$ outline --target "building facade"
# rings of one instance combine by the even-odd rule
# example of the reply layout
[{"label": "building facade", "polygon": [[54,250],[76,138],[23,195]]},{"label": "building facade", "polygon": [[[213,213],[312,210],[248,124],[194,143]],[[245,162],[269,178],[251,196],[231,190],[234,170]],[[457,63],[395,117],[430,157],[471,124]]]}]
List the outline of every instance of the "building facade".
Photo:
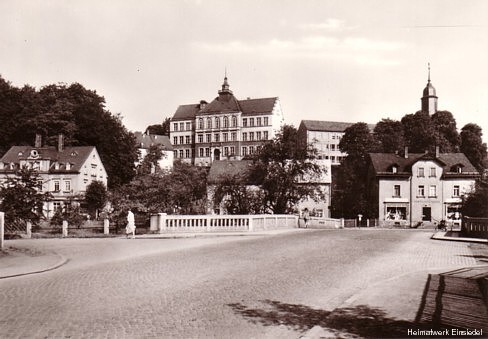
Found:
[{"label": "building facade", "polygon": [[[249,174],[252,167],[252,160],[229,160],[225,161],[214,161],[211,165],[207,179],[207,213],[212,214],[229,214],[225,207],[225,200],[228,198],[224,196],[221,201],[216,202],[214,198],[216,189],[223,181],[231,179],[234,183],[238,183],[244,185],[251,192],[259,193],[261,189],[257,183],[253,181]],[[311,216],[319,218],[326,218],[330,217],[331,170],[330,160],[316,160],[315,162],[321,167],[323,171],[320,175],[306,176],[297,179],[298,183],[317,186],[323,194],[325,198],[318,201],[308,197],[304,197],[296,206],[297,213],[301,213],[306,207],[310,212]]]},{"label": "building facade", "polygon": [[210,166],[214,160],[240,160],[254,153],[263,141],[272,139],[283,124],[283,115],[280,103],[279,97],[240,100],[236,99],[229,87],[227,77],[225,77],[222,89],[218,91],[218,95],[210,104],[203,100],[199,104],[182,105],[178,107],[171,120],[170,133],[170,140],[174,148],[174,158],[192,164],[202,166]]},{"label": "building facade", "polygon": [[135,132],[136,141],[138,146],[139,154],[139,158],[135,165],[137,169],[138,167],[148,153],[151,147],[156,145],[160,146],[163,154],[162,158],[158,162],[160,169],[164,171],[168,171],[172,170],[173,166],[174,156],[173,147],[168,136],[164,135],[160,135],[137,132]]},{"label": "building facade", "polygon": [[390,226],[394,225],[413,226],[420,224],[433,224],[444,220],[450,223],[460,223],[461,217],[460,209],[464,196],[474,190],[475,181],[480,175],[463,153],[439,153],[438,147],[436,153],[410,154],[406,151],[404,156],[387,153],[371,153],[370,184],[370,189],[372,200],[377,202],[379,221],[380,226]]},{"label": "building facade", "polygon": [[53,216],[55,211],[80,199],[80,195],[84,194],[88,185],[94,181],[101,181],[106,187],[107,183],[107,173],[98,153],[95,146],[63,146],[62,137],[60,139],[58,147],[41,147],[37,141],[35,146],[12,146],[0,160],[0,183],[4,184],[9,177],[15,176],[17,171],[23,168],[33,169],[37,170],[42,181],[42,186],[41,190],[45,192],[50,192],[53,197],[51,201],[46,202],[43,208],[45,216],[49,218]]},{"label": "building facade", "polygon": [[[318,158],[321,159],[330,160],[332,165],[339,165],[346,156],[347,154],[343,152],[339,149],[339,143],[344,134],[346,129],[355,123],[329,121],[307,120],[302,120],[298,129],[298,135],[299,141],[302,145],[311,144],[318,150]],[[374,129],[374,125],[368,125],[371,131]]]}]

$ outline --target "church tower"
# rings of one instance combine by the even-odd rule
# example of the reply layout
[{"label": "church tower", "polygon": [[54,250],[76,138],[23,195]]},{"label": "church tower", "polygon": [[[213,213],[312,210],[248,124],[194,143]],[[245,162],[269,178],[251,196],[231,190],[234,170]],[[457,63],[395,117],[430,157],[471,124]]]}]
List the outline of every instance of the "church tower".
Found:
[{"label": "church tower", "polygon": [[430,62],[428,65],[428,82],[426,86],[423,91],[423,96],[421,99],[421,111],[426,113],[433,114],[437,112],[437,102],[438,98],[436,95],[436,91],[432,84],[431,85],[430,74]]}]

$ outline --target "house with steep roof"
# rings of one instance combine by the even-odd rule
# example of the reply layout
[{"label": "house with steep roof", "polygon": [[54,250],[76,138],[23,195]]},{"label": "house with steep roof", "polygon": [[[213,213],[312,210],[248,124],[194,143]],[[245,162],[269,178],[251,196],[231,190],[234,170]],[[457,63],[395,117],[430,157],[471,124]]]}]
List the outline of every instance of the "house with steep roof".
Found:
[{"label": "house with steep roof", "polygon": [[[319,159],[331,160],[332,165],[339,165],[347,154],[343,152],[339,149],[339,143],[344,134],[346,129],[355,123],[331,121],[309,120],[302,120],[298,129],[298,138],[300,143],[304,145],[311,144],[317,149],[318,153],[317,155]],[[374,125],[368,125],[372,132],[374,128]]]},{"label": "house with steep roof", "polygon": [[50,192],[53,198],[44,204],[44,215],[49,218],[53,216],[55,211],[79,199],[86,191],[87,187],[94,181],[101,181],[106,187],[108,178],[105,168],[95,146],[64,146],[62,136],[59,137],[58,147],[42,146],[39,137],[36,137],[36,146],[12,146],[0,159],[0,184],[6,183],[7,178],[15,176],[18,170],[25,168],[37,170],[42,181],[41,191]]},{"label": "house with steep roof", "polygon": [[399,225],[412,227],[421,223],[428,224],[434,224],[444,220],[450,223],[460,223],[461,219],[460,209],[464,195],[471,192],[475,185],[475,180],[479,177],[479,173],[463,153],[440,153],[438,146],[435,153],[409,154],[406,148],[404,155],[385,153],[370,153],[370,169],[369,190],[373,202],[377,203],[377,208],[380,226],[386,226]]},{"label": "house with steep roof", "polygon": [[[225,197],[218,203],[214,202],[215,189],[226,180],[230,180],[231,182],[241,184],[252,190],[256,191],[260,190],[259,183],[255,182],[250,175],[253,163],[251,160],[217,160],[212,163],[207,178],[207,213],[212,214],[227,214],[225,207]],[[297,179],[299,184],[313,185],[318,186],[323,193],[325,198],[319,201],[306,197],[296,205],[296,209],[298,213],[307,207],[312,216],[319,218],[326,218],[330,217],[330,205],[331,167],[330,160],[315,160],[318,165],[324,170],[320,175],[310,176],[304,176]]]},{"label": "house with steep roof", "polygon": [[139,132],[135,132],[136,142],[138,146],[139,154],[138,160],[135,164],[136,168],[138,167],[148,153],[151,147],[156,145],[160,146],[163,154],[163,156],[158,162],[159,167],[163,170],[167,171],[173,169],[173,162],[174,158],[173,147],[168,136],[164,135],[159,135]]},{"label": "house with steep roof", "polygon": [[192,164],[203,166],[210,166],[214,160],[240,160],[255,152],[262,142],[273,138],[284,122],[279,97],[238,100],[230,89],[227,77],[225,77],[222,89],[218,91],[218,96],[209,103],[203,99],[198,104],[180,105],[171,119],[170,134],[170,140],[174,148],[174,158]]}]

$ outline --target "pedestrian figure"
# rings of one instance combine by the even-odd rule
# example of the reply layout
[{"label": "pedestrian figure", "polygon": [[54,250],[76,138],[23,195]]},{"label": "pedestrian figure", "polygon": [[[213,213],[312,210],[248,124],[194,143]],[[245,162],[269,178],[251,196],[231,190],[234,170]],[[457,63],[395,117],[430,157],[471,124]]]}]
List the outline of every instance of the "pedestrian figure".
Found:
[{"label": "pedestrian figure", "polygon": [[308,226],[308,222],[310,217],[309,214],[308,208],[305,208],[303,212],[304,226],[304,228],[307,228]]},{"label": "pedestrian figure", "polygon": [[135,239],[135,232],[136,228],[135,224],[135,220],[133,212],[129,209],[128,212],[127,218],[126,235],[128,239],[129,237],[129,235],[132,234],[132,239]]}]

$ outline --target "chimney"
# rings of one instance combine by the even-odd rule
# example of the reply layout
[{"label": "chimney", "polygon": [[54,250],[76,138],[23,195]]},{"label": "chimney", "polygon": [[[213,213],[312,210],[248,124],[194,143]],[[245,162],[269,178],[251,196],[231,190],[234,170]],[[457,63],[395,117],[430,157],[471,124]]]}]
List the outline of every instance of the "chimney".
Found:
[{"label": "chimney", "polygon": [[42,137],[41,135],[36,133],[35,138],[35,142],[34,146],[37,148],[43,147],[42,146]]},{"label": "chimney", "polygon": [[438,158],[439,158],[440,152],[440,148],[441,147],[437,146],[435,148],[435,157]]},{"label": "chimney", "polygon": [[64,149],[64,136],[63,134],[59,134],[58,137],[58,152],[62,152]]},{"label": "chimney", "polygon": [[404,152],[404,156],[407,160],[409,155],[408,152],[408,146],[405,146]]}]

